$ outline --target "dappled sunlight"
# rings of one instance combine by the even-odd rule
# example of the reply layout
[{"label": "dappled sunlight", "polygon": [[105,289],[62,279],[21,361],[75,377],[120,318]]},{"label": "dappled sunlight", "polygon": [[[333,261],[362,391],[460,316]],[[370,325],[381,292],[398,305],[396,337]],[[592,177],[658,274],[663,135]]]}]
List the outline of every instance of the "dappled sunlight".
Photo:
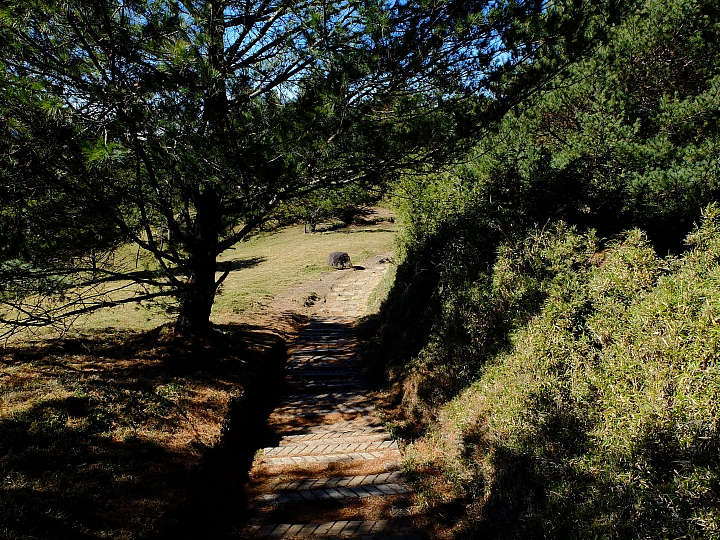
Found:
[{"label": "dappled sunlight", "polygon": [[[95,538],[156,537],[177,523],[190,524],[182,512],[188,487],[205,481],[194,476],[201,465],[208,468],[210,452],[231,444],[222,428],[238,407],[253,407],[261,415],[262,403],[273,395],[272,387],[263,391],[263,386],[279,379],[284,363],[284,346],[277,336],[264,330],[227,325],[204,343],[187,343],[160,329],[146,334],[129,332],[62,340],[43,347],[6,348],[0,358],[0,461],[3,477],[0,500],[0,524],[23,534],[56,538]],[[226,469],[226,482],[244,473],[236,467],[243,463],[241,447],[234,443],[237,466]]]}]

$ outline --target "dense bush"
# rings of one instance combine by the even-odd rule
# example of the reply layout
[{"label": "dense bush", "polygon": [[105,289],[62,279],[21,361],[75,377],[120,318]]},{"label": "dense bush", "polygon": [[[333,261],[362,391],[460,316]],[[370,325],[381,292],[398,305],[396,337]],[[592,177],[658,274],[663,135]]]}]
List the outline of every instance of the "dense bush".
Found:
[{"label": "dense bush", "polygon": [[407,458],[416,469],[438,468],[472,504],[460,537],[476,538],[480,531],[492,538],[614,538],[720,538],[720,364],[720,329],[720,211],[712,206],[702,227],[687,238],[693,248],[680,258],[658,258],[642,233],[633,230],[602,252],[592,252],[596,240],[560,225],[503,248],[493,273],[494,283],[505,290],[504,298],[540,294],[545,297],[537,314],[511,334],[509,347],[485,367],[479,379],[441,409],[428,434],[411,448]]},{"label": "dense bush", "polygon": [[404,229],[395,281],[378,319],[366,322],[369,373],[385,372],[397,391],[397,432],[412,442],[408,464],[417,471],[444,476],[451,491],[463,501],[455,529],[460,537],[517,538],[707,538],[720,537],[720,438],[717,425],[720,379],[716,364],[720,342],[720,230],[717,207],[710,206],[702,226],[686,238],[708,204],[720,198],[720,7],[710,0],[645,0],[619,25],[608,30],[608,41],[571,66],[546,89],[505,117],[496,132],[480,143],[465,164],[447,172],[405,179],[396,192]]},{"label": "dense bush", "polygon": [[[546,293],[527,281],[504,287],[491,272],[503,250],[559,219],[581,231],[594,231],[600,243],[636,226],[646,232],[650,243],[660,254],[683,252],[683,239],[705,205],[720,198],[718,167],[720,157],[720,9],[709,0],[687,2],[646,0],[620,25],[609,30],[608,42],[574,65],[546,91],[505,117],[497,133],[481,142],[464,164],[449,172],[406,178],[396,191],[405,227],[395,284],[383,312],[387,333],[394,338],[378,359],[401,377],[410,371],[423,374],[416,377],[420,408],[440,404],[477,378],[485,362],[507,347],[509,332],[535,314]],[[569,253],[557,252],[558,265]]]}]

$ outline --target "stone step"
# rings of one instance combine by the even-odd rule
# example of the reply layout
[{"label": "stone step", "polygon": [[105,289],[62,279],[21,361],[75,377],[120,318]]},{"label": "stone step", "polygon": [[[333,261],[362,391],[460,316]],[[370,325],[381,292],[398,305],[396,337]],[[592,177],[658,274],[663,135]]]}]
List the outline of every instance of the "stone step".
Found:
[{"label": "stone step", "polygon": [[293,345],[313,346],[318,347],[335,346],[339,343],[350,342],[355,342],[355,337],[354,332],[344,329],[339,329],[335,330],[329,329],[309,329],[302,332],[293,343]]},{"label": "stone step", "polygon": [[326,378],[346,379],[348,376],[353,378],[358,379],[361,372],[360,368],[348,365],[336,364],[330,364],[328,363],[318,364],[309,363],[305,364],[288,365],[286,368],[286,376],[291,377],[320,378]]},{"label": "stone step", "polygon": [[392,440],[388,433],[381,431],[342,431],[344,432],[321,434],[317,435],[312,438],[307,436],[300,438],[296,436],[284,437],[277,442],[277,446],[285,446],[303,444],[338,444],[364,442],[379,442]]},{"label": "stone step", "polygon": [[[269,417],[269,428],[276,430],[277,445],[265,448],[254,464],[256,475],[255,495],[252,499],[253,516],[243,537],[264,538],[322,538],[328,540],[346,538],[381,540],[419,540],[420,536],[412,527],[406,507],[410,490],[402,471],[400,451],[375,414],[374,402],[365,390],[361,374],[361,366],[354,351],[357,341],[352,327],[353,319],[348,317],[326,318],[322,321],[315,319],[292,345],[286,371],[285,395]],[[354,300],[347,301],[348,294],[341,293],[343,302],[328,302],[326,310],[349,314],[355,310]],[[298,480],[280,481],[281,473]],[[356,521],[342,521],[337,518],[351,515]],[[315,518],[317,523],[292,523]],[[275,520],[290,522],[268,524],[274,515]],[[363,516],[388,519],[362,520]],[[347,476],[328,476],[343,473]]]},{"label": "stone step", "polygon": [[289,355],[289,359],[299,358],[300,359],[308,359],[312,358],[317,359],[327,359],[350,360],[357,361],[357,356],[353,353],[348,353],[343,349],[292,349]]},{"label": "stone step", "polygon": [[368,399],[365,393],[356,391],[346,391],[342,392],[334,392],[312,393],[294,395],[292,394],[284,396],[278,403],[285,405],[311,402],[328,402],[333,401],[338,402],[354,400],[360,399],[364,400]]},{"label": "stone step", "polygon": [[354,321],[355,320],[350,318],[344,317],[322,317],[322,319],[314,319],[310,321],[309,328],[351,328]]},{"label": "stone step", "polygon": [[306,368],[308,367],[330,369],[343,369],[350,366],[360,365],[357,360],[353,359],[318,357],[313,357],[312,359],[296,358],[291,358],[287,364],[287,370],[293,370]]},{"label": "stone step", "polygon": [[368,461],[378,459],[400,459],[398,450],[390,450],[388,451],[373,451],[353,453],[346,453],[315,455],[291,456],[267,457],[263,457],[261,461],[264,464],[269,466],[284,465],[292,466],[299,465],[303,465],[339,463],[344,463],[358,461]]},{"label": "stone step", "polygon": [[335,454],[346,454],[393,450],[398,450],[397,442],[389,440],[360,442],[356,441],[339,443],[335,441],[326,441],[314,443],[289,444],[280,446],[263,448],[263,456],[267,457],[282,456],[301,456]]},{"label": "stone step", "polygon": [[377,417],[362,417],[349,420],[345,420],[338,422],[311,425],[299,427],[289,426],[287,430],[283,432],[285,436],[292,435],[321,434],[326,433],[333,433],[345,429],[352,430],[368,428],[383,430],[382,422]]},{"label": "stone step", "polygon": [[322,378],[326,377],[331,378],[352,378],[357,375],[357,370],[350,367],[342,368],[328,368],[323,366],[315,367],[311,365],[299,366],[295,367],[291,366],[286,369],[288,375],[294,377],[305,376],[309,378]]},{"label": "stone step", "polygon": [[348,333],[336,333],[336,334],[318,331],[311,336],[302,336],[292,344],[292,350],[301,349],[332,349],[337,350],[342,349],[346,351],[353,345],[357,343],[356,338]]},{"label": "stone step", "polygon": [[337,354],[311,355],[311,356],[292,354],[288,356],[288,366],[306,366],[318,364],[326,362],[329,363],[333,363],[334,365],[343,367],[348,366],[358,365],[359,361],[357,357],[353,356],[345,356]]},{"label": "stone step", "polygon": [[312,324],[303,329],[302,334],[298,339],[301,339],[306,336],[319,334],[324,335],[330,334],[344,336],[349,335],[353,335],[354,333],[353,329],[346,326],[340,326],[332,327],[312,325]]},{"label": "stone step", "polygon": [[314,329],[308,330],[304,330],[291,345],[322,348],[329,347],[338,347],[339,344],[354,343],[357,341],[355,333],[347,329],[336,330],[326,329]]},{"label": "stone step", "polygon": [[[303,334],[306,332],[326,332],[355,333],[352,324],[347,324],[347,318],[343,318],[343,320],[332,321],[331,323],[327,324],[323,322],[312,322],[303,329]],[[333,319],[329,317],[322,317],[326,320]]]},{"label": "stone step", "polygon": [[278,444],[280,445],[289,444],[294,444],[312,441],[323,441],[327,440],[340,441],[350,441],[356,438],[363,438],[369,440],[386,440],[390,437],[382,426],[369,426],[371,427],[345,428],[340,428],[336,431],[331,430],[318,432],[288,435],[282,437]]},{"label": "stone step", "polygon": [[354,340],[347,340],[338,344],[332,340],[319,343],[293,344],[289,351],[291,355],[301,355],[306,356],[311,355],[345,357],[357,357],[356,353],[351,348],[356,344]]},{"label": "stone step", "polygon": [[341,487],[298,491],[294,492],[276,493],[264,494],[255,499],[257,502],[264,505],[275,504],[284,504],[301,503],[317,501],[352,499],[358,499],[372,497],[383,497],[391,495],[405,494],[411,492],[407,486],[396,483],[390,484],[383,484],[349,487]]},{"label": "stone step", "polygon": [[281,493],[287,491],[295,491],[314,490],[341,487],[350,487],[383,484],[404,484],[405,478],[401,470],[361,476],[330,477],[324,478],[313,478],[300,480],[289,482],[277,482],[268,486],[272,493]]},{"label": "stone step", "polygon": [[307,406],[310,408],[296,407],[279,407],[271,414],[270,418],[287,417],[315,417],[333,414],[362,414],[374,412],[374,406],[366,406],[338,405],[331,408],[322,408],[318,409],[314,408],[310,405]]},{"label": "stone step", "polygon": [[352,331],[331,331],[319,329],[317,330],[304,331],[291,345],[294,348],[313,348],[318,349],[329,348],[341,348],[342,345],[346,349],[357,342],[357,338]]},{"label": "stone step", "polygon": [[321,389],[365,389],[366,387],[362,382],[356,379],[352,380],[344,379],[329,379],[331,378],[315,380],[300,378],[286,378],[286,387],[296,392],[306,389],[311,391],[315,391]]},{"label": "stone step", "polygon": [[314,340],[297,341],[290,346],[289,352],[293,355],[303,355],[308,356],[317,355],[324,356],[330,351],[332,355],[353,356],[356,354],[353,349],[357,342],[354,338],[344,337],[340,338],[326,337],[324,336]]},{"label": "stone step", "polygon": [[339,521],[311,524],[270,524],[259,528],[254,534],[254,538],[289,538],[293,536],[313,538],[333,538],[361,537],[366,535],[391,534],[405,534],[413,532],[412,527],[407,521],[377,520],[369,521]]},{"label": "stone step", "polygon": [[352,319],[345,317],[335,318],[337,317],[323,317],[322,320],[330,320],[331,324],[326,324],[323,322],[313,321],[303,329],[303,332],[307,331],[311,332],[314,331],[328,331],[337,332],[354,333],[354,327],[353,329]]}]

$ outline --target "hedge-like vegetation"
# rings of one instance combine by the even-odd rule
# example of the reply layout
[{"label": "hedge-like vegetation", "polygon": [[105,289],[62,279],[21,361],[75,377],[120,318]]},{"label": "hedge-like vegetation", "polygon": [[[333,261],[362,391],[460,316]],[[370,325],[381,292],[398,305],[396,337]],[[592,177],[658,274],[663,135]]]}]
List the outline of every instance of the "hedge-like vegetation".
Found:
[{"label": "hedge-like vegetation", "polygon": [[440,408],[427,433],[409,450],[408,461],[415,470],[439,469],[457,492],[474,502],[462,527],[471,539],[481,531],[490,537],[561,538],[720,538],[720,434],[718,427],[720,408],[720,212],[712,206],[702,227],[687,238],[694,247],[680,258],[658,258],[641,231],[633,230],[604,250],[595,252],[596,239],[559,225],[528,237],[525,242],[504,246],[492,273],[495,302],[514,306],[542,296],[540,312],[510,333],[508,346],[483,367],[478,380]]},{"label": "hedge-like vegetation", "polygon": [[438,488],[420,484],[420,495],[443,527],[461,538],[720,538],[720,438],[718,431],[720,392],[720,223],[718,177],[720,158],[720,6],[708,0],[640,1],[623,23],[609,30],[607,42],[570,68],[546,90],[504,118],[497,132],[480,143],[465,164],[447,172],[406,179],[396,190],[404,227],[394,284],[377,320],[366,321],[369,373],[384,373],[397,392],[396,432],[409,442],[408,468],[444,481]]}]

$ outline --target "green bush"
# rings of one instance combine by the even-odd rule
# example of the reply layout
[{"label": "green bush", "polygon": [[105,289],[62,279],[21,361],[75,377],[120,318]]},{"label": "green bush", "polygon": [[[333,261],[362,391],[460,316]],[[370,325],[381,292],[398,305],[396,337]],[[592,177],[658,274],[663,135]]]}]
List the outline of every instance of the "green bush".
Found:
[{"label": "green bush", "polygon": [[404,228],[395,282],[377,319],[366,322],[369,373],[385,373],[397,391],[397,433],[412,442],[407,460],[417,472],[440,471],[462,500],[456,532],[466,538],[720,538],[720,439],[717,432],[720,286],[718,207],[708,207],[702,226],[686,237],[708,204],[719,199],[718,174],[720,131],[720,8],[712,0],[642,0],[620,24],[607,29],[607,40],[500,121],[497,131],[479,143],[465,163],[447,172],[405,178],[396,191]]},{"label": "green bush", "polygon": [[657,258],[641,231],[632,231],[600,253],[590,249],[596,242],[592,235],[582,235],[561,225],[528,237],[523,244],[503,247],[492,279],[509,304],[523,305],[524,298],[541,292],[544,297],[538,313],[512,331],[509,347],[485,366],[479,379],[442,408],[427,435],[410,448],[409,459],[418,469],[433,464],[472,504],[458,528],[459,537],[518,538],[720,538],[720,363],[720,211],[714,205],[707,210],[703,225],[687,238],[693,248],[680,258]]},{"label": "green bush", "polygon": [[[382,310],[374,336],[373,367],[385,367],[395,382],[411,378],[410,412],[415,420],[428,421],[427,411],[447,401],[479,377],[487,362],[508,348],[512,331],[536,315],[548,294],[553,276],[559,273],[569,289],[578,284],[561,269],[584,264],[577,255],[596,250],[624,231],[639,228],[647,234],[646,250],[636,256],[647,257],[652,247],[661,253],[682,253],[684,237],[706,204],[720,197],[717,183],[720,141],[720,62],[720,9],[710,0],[675,1],[643,0],[619,25],[609,28],[606,42],[595,47],[537,94],[501,120],[497,132],[482,140],[464,163],[448,172],[406,177],[395,191],[404,229],[395,284]],[[608,310],[618,309],[636,270],[628,269],[629,275],[616,275],[617,285],[598,283],[589,284],[613,297]],[[585,234],[583,240],[543,236],[549,225],[561,221]],[[587,308],[585,299],[573,297],[567,300],[579,314]],[[648,280],[663,269],[646,270]],[[572,245],[573,240],[585,244],[582,248]]]}]

